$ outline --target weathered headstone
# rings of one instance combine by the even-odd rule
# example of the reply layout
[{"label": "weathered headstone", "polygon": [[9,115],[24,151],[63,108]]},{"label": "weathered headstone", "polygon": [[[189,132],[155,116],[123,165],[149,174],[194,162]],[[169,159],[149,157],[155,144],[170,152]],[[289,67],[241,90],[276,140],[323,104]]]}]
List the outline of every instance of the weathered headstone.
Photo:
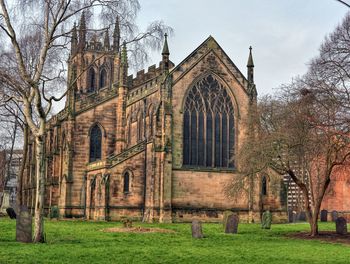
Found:
[{"label": "weathered headstone", "polygon": [[59,216],[59,210],[57,206],[52,206],[51,209],[50,214],[50,218],[57,218],[58,220]]},{"label": "weathered headstone", "polygon": [[231,211],[227,210],[225,212],[224,210],[223,217],[223,229],[225,230],[226,225],[228,216],[233,215],[231,214],[235,214]]},{"label": "weathered headstone", "polygon": [[238,227],[239,219],[237,214],[232,214],[227,217],[227,219],[225,229],[225,233],[237,233],[238,229]]},{"label": "weathered headstone", "polygon": [[335,222],[336,224],[336,233],[342,235],[346,235],[347,233],[347,222],[345,218],[343,217],[338,217]]},{"label": "weathered headstone", "polygon": [[293,211],[292,213],[293,223],[297,222],[297,216],[298,216],[296,211]]},{"label": "weathered headstone", "polygon": [[201,222],[197,220],[193,220],[192,223],[192,227],[191,225],[192,231],[192,237],[195,238],[203,238],[202,226]]},{"label": "weathered headstone", "polygon": [[7,208],[6,211],[8,215],[10,218],[11,219],[16,219],[16,214],[13,208]]},{"label": "weathered headstone", "polygon": [[299,213],[299,221],[306,221],[307,220],[306,217],[306,213],[303,211]]},{"label": "weathered headstone", "polygon": [[20,206],[16,221],[16,241],[21,242],[27,243],[31,243],[32,241],[32,217],[27,207],[25,206]]},{"label": "weathered headstone", "polygon": [[293,222],[293,210],[289,209],[288,212],[288,222],[291,223]]},{"label": "weathered headstone", "polygon": [[327,210],[321,210],[321,213],[320,218],[321,222],[327,222],[327,218],[328,212]]},{"label": "weathered headstone", "polygon": [[335,222],[338,217],[338,212],[334,210],[334,212],[333,210],[331,214],[332,218],[332,221]]},{"label": "weathered headstone", "polygon": [[269,211],[265,211],[262,216],[262,229],[269,229],[271,228],[272,216],[271,212]]}]

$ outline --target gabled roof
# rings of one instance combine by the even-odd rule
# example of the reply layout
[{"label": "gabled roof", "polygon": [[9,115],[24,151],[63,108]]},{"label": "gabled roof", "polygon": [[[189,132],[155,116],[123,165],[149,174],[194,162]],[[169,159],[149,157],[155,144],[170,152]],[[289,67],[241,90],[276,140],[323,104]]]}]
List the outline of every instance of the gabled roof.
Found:
[{"label": "gabled roof", "polygon": [[202,43],[189,55],[183,60],[175,67],[173,69],[172,68],[170,73],[172,73],[178,70],[189,60],[193,57],[201,50],[207,50],[206,54],[213,50],[219,49],[227,59],[236,72],[239,76],[241,78],[247,83],[249,83],[247,79],[233,62],[231,59],[222,48],[215,39],[215,38],[210,35],[206,40]]}]

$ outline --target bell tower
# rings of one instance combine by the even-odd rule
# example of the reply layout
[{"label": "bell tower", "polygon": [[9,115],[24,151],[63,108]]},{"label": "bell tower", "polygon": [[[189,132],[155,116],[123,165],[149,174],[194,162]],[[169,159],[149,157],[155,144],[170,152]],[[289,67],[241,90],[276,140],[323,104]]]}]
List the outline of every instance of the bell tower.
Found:
[{"label": "bell tower", "polygon": [[[103,89],[109,89],[118,81],[119,77],[115,73],[119,67],[119,55],[120,37],[119,18],[117,18],[114,28],[114,32],[112,42],[112,46],[108,29],[102,32],[95,30],[88,30],[86,24],[86,20],[84,12],[83,12],[79,23],[78,30],[76,25],[73,26],[71,38],[71,48],[70,57],[68,62],[69,76],[69,85],[74,91],[74,97],[83,97],[90,94],[97,93]],[[69,93],[69,97],[72,97],[73,93]]]}]

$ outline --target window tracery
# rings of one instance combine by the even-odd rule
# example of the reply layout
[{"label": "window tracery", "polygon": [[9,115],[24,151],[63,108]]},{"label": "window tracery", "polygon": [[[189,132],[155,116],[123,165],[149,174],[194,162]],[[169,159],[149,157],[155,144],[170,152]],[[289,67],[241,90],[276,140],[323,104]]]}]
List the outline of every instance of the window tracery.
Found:
[{"label": "window tracery", "polygon": [[215,77],[209,75],[196,83],[190,90],[185,101],[184,108],[183,153],[183,164],[191,166],[205,167],[234,168],[234,143],[235,139],[234,122],[234,110],[232,101],[225,88]]}]

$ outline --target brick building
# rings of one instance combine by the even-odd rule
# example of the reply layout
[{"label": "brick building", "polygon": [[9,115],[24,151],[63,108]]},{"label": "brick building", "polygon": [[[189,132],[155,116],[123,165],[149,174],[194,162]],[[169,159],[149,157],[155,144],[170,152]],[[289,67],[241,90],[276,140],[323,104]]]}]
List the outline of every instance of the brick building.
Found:
[{"label": "brick building", "polygon": [[[87,41],[85,21],[83,16],[78,29],[73,29],[69,67],[70,84],[65,108],[50,120],[46,142],[47,164],[46,208],[50,209],[54,204],[59,207],[60,215],[66,217],[83,217],[96,220],[115,219],[126,216],[164,222],[187,221],[194,217],[215,221],[221,218],[224,210],[230,209],[239,212],[242,221],[254,220],[259,222],[262,209],[270,209],[277,219],[285,218],[285,209],[281,197],[281,179],[270,175],[257,176],[254,186],[250,186],[250,192],[237,192],[236,197],[227,197],[225,187],[235,179],[240,163],[235,158],[247,136],[248,118],[255,106],[257,93],[254,82],[254,66],[251,50],[248,62],[248,78],[244,76],[214,39],[210,36],[176,67],[170,60],[170,54],[166,37],[159,66],[154,65],[137,73],[136,77],[128,76],[127,46],[120,44],[119,26],[117,22],[111,43],[107,31],[102,41],[96,35]],[[24,186],[24,195],[28,206],[33,208],[35,187],[34,176],[34,147],[32,143]]]}]

